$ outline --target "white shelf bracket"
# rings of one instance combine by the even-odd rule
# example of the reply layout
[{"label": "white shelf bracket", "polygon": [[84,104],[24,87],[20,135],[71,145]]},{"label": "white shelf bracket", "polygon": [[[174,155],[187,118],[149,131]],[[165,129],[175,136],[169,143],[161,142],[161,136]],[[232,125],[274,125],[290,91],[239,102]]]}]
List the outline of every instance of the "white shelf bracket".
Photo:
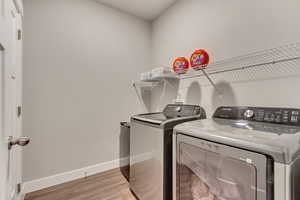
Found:
[{"label": "white shelf bracket", "polygon": [[142,97],[141,91],[139,91],[138,87],[137,89],[137,84],[135,83],[133,83],[133,86],[135,90],[137,96],[140,104],[141,104],[143,111],[148,112],[149,112],[146,106]]},{"label": "white shelf bracket", "polygon": [[215,89],[220,96],[222,96],[222,92],[217,86],[214,82],[206,72],[204,69],[201,69],[201,70],[206,78],[207,78],[210,83]]},{"label": "white shelf bracket", "polygon": [[165,95],[167,88],[168,81],[165,80],[167,79],[163,79],[159,82],[164,84],[163,85],[163,86],[161,94],[159,98],[158,104],[156,110],[157,111],[161,110],[159,108]]}]

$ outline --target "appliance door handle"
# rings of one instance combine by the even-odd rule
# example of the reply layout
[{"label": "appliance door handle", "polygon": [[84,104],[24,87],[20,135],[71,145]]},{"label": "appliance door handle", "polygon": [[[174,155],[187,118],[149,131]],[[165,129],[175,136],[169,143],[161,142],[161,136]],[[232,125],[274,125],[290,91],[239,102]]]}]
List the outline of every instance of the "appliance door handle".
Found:
[{"label": "appliance door handle", "polygon": [[13,138],[11,135],[8,139],[8,149],[10,150],[13,146],[18,145],[24,147],[22,146],[27,146],[30,142],[30,138],[28,137],[21,137],[17,139],[13,139]]}]

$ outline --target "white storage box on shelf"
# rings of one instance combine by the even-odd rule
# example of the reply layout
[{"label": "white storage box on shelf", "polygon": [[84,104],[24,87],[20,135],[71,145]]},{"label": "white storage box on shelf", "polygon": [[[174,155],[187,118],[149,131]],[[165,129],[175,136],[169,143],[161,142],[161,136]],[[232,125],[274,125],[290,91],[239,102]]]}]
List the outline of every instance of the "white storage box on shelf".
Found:
[{"label": "white storage box on shelf", "polygon": [[168,67],[158,67],[160,68],[156,68],[152,70],[152,75],[151,79],[154,81],[159,81],[163,79],[177,79],[178,77],[176,73],[172,71],[172,69]]},{"label": "white storage box on shelf", "polygon": [[152,73],[150,72],[145,72],[141,74],[140,80],[143,81],[147,81],[145,82],[150,81],[151,81]]},{"label": "white storage box on shelf", "polygon": [[165,79],[177,79],[178,77],[176,73],[174,72],[172,72],[171,68],[165,67],[159,67],[161,68],[156,68],[149,72],[142,73],[140,79],[141,81],[150,82],[157,82],[161,81]]}]

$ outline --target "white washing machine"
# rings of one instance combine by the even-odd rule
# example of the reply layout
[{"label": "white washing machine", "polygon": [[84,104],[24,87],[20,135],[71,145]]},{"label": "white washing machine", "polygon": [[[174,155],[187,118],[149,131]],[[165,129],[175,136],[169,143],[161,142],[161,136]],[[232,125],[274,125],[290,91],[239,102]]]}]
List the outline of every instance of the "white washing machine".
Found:
[{"label": "white washing machine", "polygon": [[273,108],[241,107],[222,107],[217,109],[212,119],[207,119],[199,121],[188,122],[178,125],[174,128],[173,143],[173,156],[177,158],[173,160],[173,192],[173,199],[180,200],[296,200],[300,200],[300,109]]}]

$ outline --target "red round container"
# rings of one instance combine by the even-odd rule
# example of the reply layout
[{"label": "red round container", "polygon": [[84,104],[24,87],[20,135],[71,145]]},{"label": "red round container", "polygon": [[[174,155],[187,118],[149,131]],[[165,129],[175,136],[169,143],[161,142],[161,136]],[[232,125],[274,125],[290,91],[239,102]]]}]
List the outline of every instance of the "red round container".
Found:
[{"label": "red round container", "polygon": [[177,73],[178,74],[183,74],[187,72],[189,67],[189,63],[187,59],[183,57],[180,57],[176,59],[173,64],[173,71]]},{"label": "red round container", "polygon": [[208,65],[209,61],[209,57],[208,53],[204,50],[200,49],[201,50],[197,50],[191,55],[190,60],[191,66],[194,70],[198,70],[203,69]]}]

